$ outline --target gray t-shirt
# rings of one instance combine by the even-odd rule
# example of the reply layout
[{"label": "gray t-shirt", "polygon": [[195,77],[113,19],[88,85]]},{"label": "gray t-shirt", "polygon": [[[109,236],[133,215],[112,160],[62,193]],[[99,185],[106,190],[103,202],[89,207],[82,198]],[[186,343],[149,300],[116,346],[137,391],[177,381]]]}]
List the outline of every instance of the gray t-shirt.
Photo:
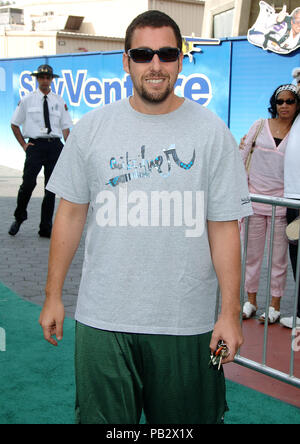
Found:
[{"label": "gray t-shirt", "polygon": [[88,113],[74,128],[64,148],[47,188],[67,200],[79,204],[89,203],[92,209],[87,232],[84,263],[75,319],[84,324],[104,330],[152,334],[187,335],[201,334],[213,330],[217,283],[211,258],[207,232],[207,220],[218,221],[237,220],[252,213],[244,168],[235,141],[225,124],[210,111],[187,99],[176,111],[158,116],[142,114],[132,108],[127,98]]}]

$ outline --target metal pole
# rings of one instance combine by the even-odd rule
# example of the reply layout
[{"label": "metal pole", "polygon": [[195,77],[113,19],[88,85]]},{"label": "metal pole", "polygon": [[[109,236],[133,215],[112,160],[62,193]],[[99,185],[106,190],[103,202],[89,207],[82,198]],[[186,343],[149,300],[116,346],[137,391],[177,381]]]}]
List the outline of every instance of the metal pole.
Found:
[{"label": "metal pole", "polygon": [[[248,241],[249,221],[249,217],[247,217],[246,219],[245,217],[244,228],[244,242],[243,247],[242,264],[241,281],[240,302],[242,307],[243,307],[245,298],[245,280],[246,262],[248,245]],[[242,317],[242,312],[241,315]]]},{"label": "metal pole", "polygon": [[[291,338],[291,349],[290,370],[289,374],[281,372],[266,365],[267,344],[268,330],[268,320],[269,306],[271,294],[270,293],[271,273],[273,250],[274,229],[275,223],[276,206],[288,207],[298,209],[300,209],[300,201],[298,200],[251,194],[251,200],[254,202],[264,203],[272,205],[272,219],[270,239],[269,259],[268,270],[266,312],[264,335],[263,363],[261,364],[243,357],[238,354],[235,359],[236,363],[275,378],[282,381],[300,388],[300,379],[294,376],[294,353],[295,351],[293,345],[297,334],[296,325],[298,302],[299,280],[300,282],[300,248],[298,248],[297,265],[295,288],[293,326]],[[243,266],[245,266],[245,258],[247,251],[246,249],[243,259]],[[241,294],[244,298],[244,290],[242,287]],[[299,235],[298,246],[300,243],[300,233]],[[244,236],[248,236],[248,229]],[[242,274],[244,280],[245,271]],[[247,248],[246,240],[244,243]]]},{"label": "metal pole", "polygon": [[[272,265],[273,247],[274,232],[275,222],[276,206],[288,207],[298,209],[300,209],[300,201],[274,197],[250,194],[252,202],[264,203],[272,205],[272,218],[270,238],[269,260],[268,269],[267,299],[264,338],[263,363],[259,363],[250,359],[242,357],[238,351],[234,362],[238,364],[276,379],[299,388],[300,388],[300,378],[293,377],[294,367],[294,349],[292,352],[290,366],[290,374],[279,371],[266,365],[268,318],[270,297],[271,269]],[[241,303],[243,303],[245,290],[244,289],[245,275],[246,259],[248,243],[248,217],[245,222],[245,230],[244,249],[242,261],[241,286]],[[298,250],[296,280],[294,311],[292,341],[294,341],[296,334],[296,322],[297,312],[298,292],[300,277],[300,247]],[[218,288],[217,296],[216,319],[218,312],[218,308],[220,300],[220,292]],[[300,238],[298,244],[300,243]]]},{"label": "metal pole", "polygon": [[281,381],[294,386],[300,388],[300,379],[298,378],[292,377],[287,374],[280,371],[267,366],[265,366],[261,364],[246,358],[239,356],[237,356],[234,361],[236,363],[247,368],[254,370]]},{"label": "metal pole", "polygon": [[298,247],[297,259],[296,272],[295,292],[294,307],[293,323],[291,339],[291,349],[290,370],[290,376],[293,376],[294,372],[294,353],[295,351],[293,346],[295,339],[297,335],[296,326],[297,315],[298,305],[299,290],[300,270],[300,247],[299,249],[300,241],[300,234],[299,232]]},{"label": "metal pole", "polygon": [[271,205],[294,208],[296,209],[300,209],[300,204],[299,200],[288,199],[284,198],[267,196],[254,194],[250,194],[251,200],[251,201],[261,203],[265,203]]},{"label": "metal pole", "polygon": [[266,365],[267,350],[268,328],[268,320],[270,303],[271,295],[270,291],[271,285],[272,263],[273,253],[273,244],[274,236],[275,220],[276,206],[272,204],[272,217],[270,237],[269,246],[268,272],[267,282],[266,299],[265,315],[264,330],[264,339],[263,354],[262,365]]}]

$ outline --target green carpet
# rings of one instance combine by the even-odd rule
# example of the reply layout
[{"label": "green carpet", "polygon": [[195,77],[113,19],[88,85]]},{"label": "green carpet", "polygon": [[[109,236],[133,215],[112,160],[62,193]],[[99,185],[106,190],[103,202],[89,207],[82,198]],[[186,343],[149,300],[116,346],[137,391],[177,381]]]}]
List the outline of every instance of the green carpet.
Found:
[{"label": "green carpet", "polygon": [[0,424],[68,424],[73,422],[74,396],[73,346],[74,326],[74,321],[67,319],[64,326],[64,339],[57,348],[50,346],[43,338],[42,330],[38,323],[41,308],[21,299],[0,283],[0,326],[6,331],[6,352],[0,352]]},{"label": "green carpet", "polygon": [[[64,327],[64,338],[57,348],[52,347],[43,339],[42,330],[38,323],[41,308],[22,299],[0,283],[0,337],[5,330],[6,342],[6,351],[3,351],[3,333],[0,342],[0,424],[73,424],[75,391],[74,376],[74,320],[66,319]],[[226,424],[300,424],[300,409],[235,383],[227,380],[227,398],[230,410],[226,415]]]}]

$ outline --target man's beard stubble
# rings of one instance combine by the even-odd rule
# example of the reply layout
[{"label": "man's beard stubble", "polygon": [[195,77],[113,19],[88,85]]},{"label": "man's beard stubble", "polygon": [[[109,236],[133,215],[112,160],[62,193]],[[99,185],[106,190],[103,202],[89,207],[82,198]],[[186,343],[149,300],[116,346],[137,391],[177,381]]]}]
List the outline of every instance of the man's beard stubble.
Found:
[{"label": "man's beard stubble", "polygon": [[152,103],[161,103],[165,101],[170,94],[171,94],[172,90],[170,86],[170,82],[168,84],[164,91],[155,93],[151,93],[142,85],[140,92],[141,97],[146,101]]},{"label": "man's beard stubble", "polygon": [[[130,72],[134,88],[137,94],[144,100],[150,103],[156,103],[158,104],[164,102],[167,98],[174,90],[174,85],[171,85],[170,76],[165,74],[161,72],[151,71],[150,73],[142,77],[142,83],[140,87],[135,80],[134,76]],[[163,78],[168,80],[167,85],[164,91],[159,92],[155,93],[150,93],[144,85],[146,82],[145,78],[150,79],[154,79]]]}]

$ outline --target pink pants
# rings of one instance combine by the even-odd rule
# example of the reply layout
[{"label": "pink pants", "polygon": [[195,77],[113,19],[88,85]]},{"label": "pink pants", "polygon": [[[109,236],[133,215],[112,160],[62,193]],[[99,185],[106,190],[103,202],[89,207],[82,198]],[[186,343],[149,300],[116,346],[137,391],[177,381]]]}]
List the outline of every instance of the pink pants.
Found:
[{"label": "pink pants", "polygon": [[[268,242],[268,252],[269,248],[271,227],[271,216],[267,216],[256,214],[249,217],[248,242],[247,256],[246,261],[245,284],[245,290],[249,293],[256,293],[258,292],[261,267],[263,260],[266,237]],[[273,252],[272,264],[271,281],[270,289],[272,297],[281,297],[283,296],[286,283],[288,263],[288,242],[285,231],[287,225],[286,216],[275,216],[275,222]],[[242,225],[242,236],[244,239],[244,222]]]}]

